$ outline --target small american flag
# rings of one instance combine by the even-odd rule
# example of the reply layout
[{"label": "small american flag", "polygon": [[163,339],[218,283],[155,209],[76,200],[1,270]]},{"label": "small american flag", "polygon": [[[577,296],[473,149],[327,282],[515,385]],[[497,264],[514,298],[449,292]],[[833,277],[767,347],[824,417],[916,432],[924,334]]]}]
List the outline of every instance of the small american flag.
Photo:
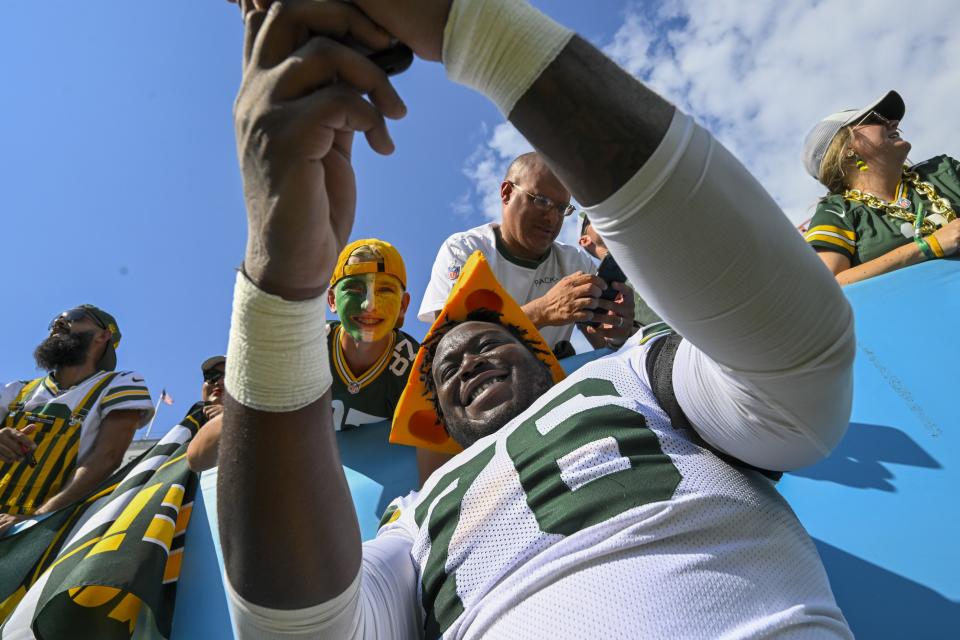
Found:
[{"label": "small american flag", "polygon": [[174,405],[174,398],[163,389],[160,397],[160,401],[167,405]]}]

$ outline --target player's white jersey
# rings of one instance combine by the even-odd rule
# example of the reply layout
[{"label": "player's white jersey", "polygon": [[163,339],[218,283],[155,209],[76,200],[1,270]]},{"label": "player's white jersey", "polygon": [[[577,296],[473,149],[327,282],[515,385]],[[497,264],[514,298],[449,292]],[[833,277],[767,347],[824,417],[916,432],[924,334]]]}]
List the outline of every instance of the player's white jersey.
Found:
[{"label": "player's white jersey", "polygon": [[427,638],[657,638],[852,637],[835,601],[815,546],[770,480],[758,473],[732,467],[701,446],[692,431],[672,427],[651,392],[644,364],[647,348],[633,348],[584,366],[500,431],[480,440],[433,475],[421,490],[393,503],[381,531],[410,537]]}]

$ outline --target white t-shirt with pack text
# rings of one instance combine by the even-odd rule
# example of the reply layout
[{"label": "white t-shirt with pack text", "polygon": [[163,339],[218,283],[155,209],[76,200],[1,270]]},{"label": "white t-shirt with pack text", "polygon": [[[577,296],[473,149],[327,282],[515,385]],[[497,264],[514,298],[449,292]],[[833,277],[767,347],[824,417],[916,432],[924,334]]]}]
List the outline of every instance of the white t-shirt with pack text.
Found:
[{"label": "white t-shirt with pack text", "polygon": [[[597,267],[589,254],[577,247],[555,241],[547,254],[540,261],[527,261],[506,254],[498,244],[495,223],[490,223],[451,235],[442,245],[432,268],[430,281],[424,294],[417,319],[430,324],[443,306],[466,261],[473,252],[480,250],[484,255],[497,279],[518,304],[523,305],[544,295],[563,277],[577,272],[594,273]],[[561,326],[551,326],[539,328],[541,335],[553,349],[559,341],[570,340],[574,324]]]}]

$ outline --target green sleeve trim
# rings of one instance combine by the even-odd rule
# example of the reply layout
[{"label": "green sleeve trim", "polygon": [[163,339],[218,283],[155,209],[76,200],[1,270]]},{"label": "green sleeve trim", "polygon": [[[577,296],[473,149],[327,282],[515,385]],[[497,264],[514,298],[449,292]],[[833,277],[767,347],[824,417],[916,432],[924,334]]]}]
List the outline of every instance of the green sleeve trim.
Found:
[{"label": "green sleeve trim", "polygon": [[[147,394],[143,394],[141,395],[132,395],[105,401],[100,405],[101,411],[105,409],[111,408],[128,403],[132,403],[138,405],[145,403],[149,406],[151,406],[151,397]],[[130,408],[141,408],[140,406]]]}]

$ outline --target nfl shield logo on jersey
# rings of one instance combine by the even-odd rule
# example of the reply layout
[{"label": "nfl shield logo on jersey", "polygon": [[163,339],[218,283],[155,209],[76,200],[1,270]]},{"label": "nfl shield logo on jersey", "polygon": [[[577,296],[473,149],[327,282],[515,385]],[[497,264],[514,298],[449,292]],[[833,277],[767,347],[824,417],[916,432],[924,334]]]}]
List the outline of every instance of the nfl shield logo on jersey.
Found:
[{"label": "nfl shield logo on jersey", "polygon": [[447,274],[449,280],[455,280],[459,277],[462,265],[458,263],[454,263],[450,265],[449,264]]}]

